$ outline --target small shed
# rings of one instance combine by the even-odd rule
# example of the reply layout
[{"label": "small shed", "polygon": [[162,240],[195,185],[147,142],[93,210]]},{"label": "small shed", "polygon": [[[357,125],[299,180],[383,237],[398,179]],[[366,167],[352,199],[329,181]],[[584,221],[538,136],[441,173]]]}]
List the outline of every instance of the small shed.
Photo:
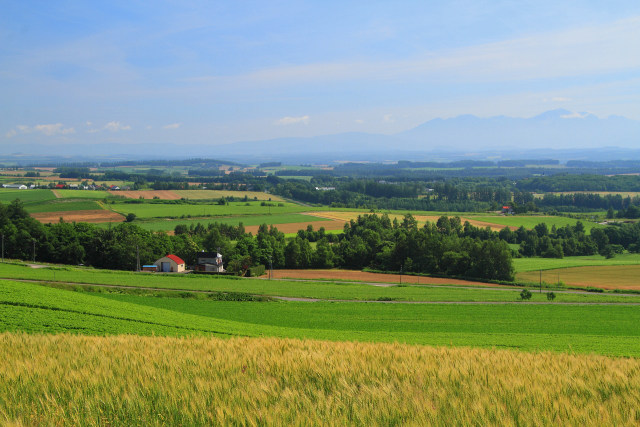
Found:
[{"label": "small shed", "polygon": [[179,257],[173,254],[169,254],[157,260],[154,264],[159,272],[185,272],[185,261]]},{"label": "small shed", "polygon": [[143,265],[142,267],[142,271],[152,272],[156,272],[158,269],[158,267],[154,264],[152,265]]}]

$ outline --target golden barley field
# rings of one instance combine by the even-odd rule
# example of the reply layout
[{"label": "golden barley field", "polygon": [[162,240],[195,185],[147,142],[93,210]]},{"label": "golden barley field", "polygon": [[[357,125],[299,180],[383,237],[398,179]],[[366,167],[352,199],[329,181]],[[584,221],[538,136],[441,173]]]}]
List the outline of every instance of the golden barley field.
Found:
[{"label": "golden barley field", "polygon": [[37,335],[2,333],[0,339],[0,424],[16,425],[420,425],[637,425],[640,421],[640,360],[598,356],[421,346],[394,344],[312,341],[269,338],[177,338],[125,336],[98,337],[63,335]]}]

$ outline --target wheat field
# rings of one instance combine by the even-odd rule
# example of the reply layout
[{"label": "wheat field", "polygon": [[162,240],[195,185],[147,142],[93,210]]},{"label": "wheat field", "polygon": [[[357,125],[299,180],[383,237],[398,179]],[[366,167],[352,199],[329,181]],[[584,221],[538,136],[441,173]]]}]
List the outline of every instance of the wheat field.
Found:
[{"label": "wheat field", "polygon": [[640,421],[640,360],[594,356],[405,345],[260,338],[236,338],[232,339],[143,337],[128,335],[104,337],[2,333],[0,339],[0,423],[11,425],[285,425],[336,424],[375,425],[471,425],[523,425],[596,424],[637,425]]}]

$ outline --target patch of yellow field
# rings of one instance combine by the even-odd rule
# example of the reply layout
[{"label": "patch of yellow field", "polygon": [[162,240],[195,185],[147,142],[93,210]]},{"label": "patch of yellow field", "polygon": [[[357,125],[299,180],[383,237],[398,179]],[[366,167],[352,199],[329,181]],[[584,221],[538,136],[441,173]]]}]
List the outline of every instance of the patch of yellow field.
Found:
[{"label": "patch of yellow field", "polygon": [[106,337],[2,333],[0,337],[0,423],[4,425],[410,425],[637,425],[640,418],[640,360],[632,358],[610,358],[602,356],[423,346],[378,343],[332,342],[270,338],[174,338],[125,335]]},{"label": "patch of yellow field", "polygon": [[275,195],[262,192],[250,191],[217,190],[174,190],[174,192],[183,198],[192,199],[217,199],[224,197],[244,198],[245,194],[250,200],[254,200],[254,198],[261,201],[284,201],[281,197]]},{"label": "patch of yellow field", "polygon": [[539,271],[533,271],[518,273],[516,278],[519,280],[538,283],[540,280],[550,284],[554,284],[560,281],[569,286],[576,287],[595,287],[605,289],[634,290],[640,290],[640,265],[616,265],[612,266],[589,266],[565,268]]},{"label": "patch of yellow field", "polygon": [[[322,217],[324,218],[347,222],[351,220],[356,220],[359,216],[371,214],[370,212],[347,212],[321,211],[310,213],[314,216]],[[489,227],[494,231],[500,231],[505,227],[504,225],[488,222],[475,220],[471,218],[461,217],[460,218],[463,225],[467,221],[473,226],[482,228]],[[419,226],[423,226],[427,222],[435,223],[441,217],[437,215],[413,215]],[[400,223],[403,219],[405,215],[397,214],[388,214],[388,215],[392,222],[396,218]],[[512,229],[517,229],[517,227],[509,227]],[[382,214],[376,213],[377,216]]]}]

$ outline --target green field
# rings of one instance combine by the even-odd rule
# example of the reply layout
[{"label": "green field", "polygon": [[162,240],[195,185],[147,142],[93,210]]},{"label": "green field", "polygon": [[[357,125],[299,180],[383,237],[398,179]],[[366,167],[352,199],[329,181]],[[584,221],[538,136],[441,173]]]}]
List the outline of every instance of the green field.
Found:
[{"label": "green field", "polygon": [[[386,287],[377,286],[356,282],[323,281],[319,282],[257,279],[244,279],[226,276],[158,274],[128,272],[71,267],[31,268],[20,265],[6,264],[0,266],[0,278],[9,279],[25,279],[56,282],[81,283],[192,291],[231,292],[241,292],[255,295],[338,300],[355,300],[374,301],[379,300],[398,301],[457,302],[511,302],[518,301],[521,288],[511,287],[493,288],[438,285],[401,285]],[[640,302],[640,296],[623,296],[613,293],[596,294],[584,293],[558,293],[555,302]],[[546,302],[546,294],[534,293],[531,301]]]},{"label": "green field", "polygon": [[[173,220],[161,219],[151,219],[143,221],[137,221],[136,224],[142,228],[154,231],[167,231],[174,230],[176,225],[183,224],[188,226],[195,225],[199,223],[205,226],[212,223],[219,223],[231,225],[237,225],[241,223],[245,226],[252,226],[265,224],[274,225],[292,223],[307,222],[324,221],[327,219],[308,215],[292,213],[292,214],[253,215],[247,216],[220,217],[211,219],[206,218],[190,219],[182,218]],[[102,224],[102,226],[108,226],[108,224]]]},{"label": "green field", "polygon": [[165,204],[153,203],[131,204],[117,203],[109,206],[115,211],[123,214],[134,213],[139,218],[177,218],[189,216],[195,217],[210,216],[253,215],[280,214],[302,212],[308,210],[308,208],[295,204],[283,202],[271,202],[274,206],[261,206],[261,202],[232,202],[226,205],[204,204]]},{"label": "green field", "polygon": [[514,266],[517,273],[520,272],[556,269],[563,268],[589,266],[604,266],[627,265],[633,265],[640,264],[640,254],[635,254],[627,253],[617,255],[612,259],[607,259],[603,256],[599,255],[584,256],[566,257],[561,259],[547,258],[517,258],[513,260]]},{"label": "green field", "polygon": [[56,190],[56,192],[59,196],[61,198],[86,199],[102,199],[114,197],[114,196],[106,191],[96,190],[97,191],[89,190],[78,190],[60,189]]},{"label": "green field", "polygon": [[338,303],[332,302],[228,302],[193,299],[77,292],[52,288],[29,283],[2,281],[0,285],[0,330],[9,331],[44,332],[70,332],[86,334],[196,335],[257,336],[412,343],[419,344],[513,348],[524,350],[547,350],[627,356],[640,356],[640,330],[636,327],[640,319],[640,310],[634,306],[526,305],[470,305],[456,304],[438,305]]},{"label": "green field", "polygon": [[38,202],[50,200],[55,199],[55,195],[49,190],[42,189],[24,190],[20,190],[8,189],[0,188],[0,202],[4,203],[8,203],[16,199],[19,199],[26,204],[33,202]]},{"label": "green field", "polygon": [[55,212],[77,211],[84,210],[98,210],[102,208],[97,202],[86,199],[54,199],[49,201],[33,203],[25,205],[25,209],[30,213]]}]

